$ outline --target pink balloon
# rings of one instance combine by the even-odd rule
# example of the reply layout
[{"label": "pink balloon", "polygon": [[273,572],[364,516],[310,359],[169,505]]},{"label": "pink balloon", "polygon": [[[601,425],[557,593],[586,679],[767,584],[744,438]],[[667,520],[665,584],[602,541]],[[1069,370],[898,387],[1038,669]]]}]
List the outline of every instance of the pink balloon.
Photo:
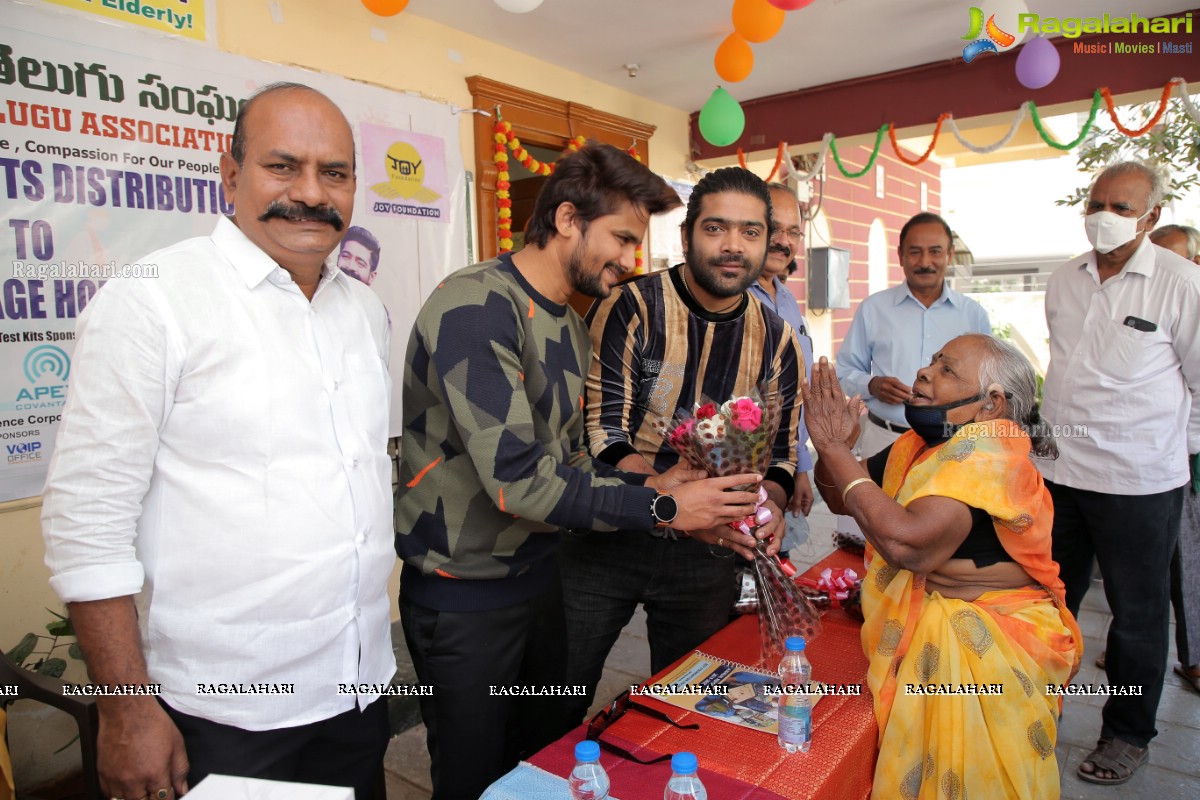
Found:
[{"label": "pink balloon", "polygon": [[1056,47],[1041,35],[1025,43],[1017,57],[1015,67],[1016,77],[1023,86],[1030,89],[1040,89],[1050,84],[1056,77],[1060,68],[1060,57]]},{"label": "pink balloon", "polygon": [[777,8],[787,11],[799,10],[811,4],[815,0],[768,0],[769,4]]}]

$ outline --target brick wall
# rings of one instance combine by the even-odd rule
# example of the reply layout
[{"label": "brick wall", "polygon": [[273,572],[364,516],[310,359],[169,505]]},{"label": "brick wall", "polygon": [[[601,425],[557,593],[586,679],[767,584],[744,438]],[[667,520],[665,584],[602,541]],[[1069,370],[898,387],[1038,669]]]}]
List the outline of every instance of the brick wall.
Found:
[{"label": "brick wall", "polygon": [[[851,308],[832,310],[832,343],[835,354],[847,333],[857,306],[868,294],[868,238],[871,224],[877,217],[885,229],[889,287],[903,281],[903,273],[896,256],[900,229],[907,220],[921,211],[921,182],[927,183],[927,211],[940,213],[940,166],[930,161],[914,167],[904,163],[897,158],[889,143],[885,141],[871,171],[857,179],[844,178],[833,162],[828,165],[821,210],[829,225],[832,246],[850,250],[850,286]],[[870,147],[862,146],[838,151],[847,170],[854,172],[862,169],[870,155]],[[876,196],[876,172],[881,165],[884,173],[884,198]],[[915,159],[917,154],[906,153],[906,158]]]}]

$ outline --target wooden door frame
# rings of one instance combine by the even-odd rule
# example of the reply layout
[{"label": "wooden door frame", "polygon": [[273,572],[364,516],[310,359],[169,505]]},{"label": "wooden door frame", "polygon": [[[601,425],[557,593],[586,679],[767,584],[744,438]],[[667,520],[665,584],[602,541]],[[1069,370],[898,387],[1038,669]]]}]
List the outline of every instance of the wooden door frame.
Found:
[{"label": "wooden door frame", "polygon": [[[649,141],[657,127],[579,104],[550,97],[477,75],[466,78],[474,108],[486,110],[494,115],[498,105],[503,119],[509,122],[518,138],[531,144],[558,146],[579,135],[625,149],[635,144],[643,163],[649,163]],[[475,181],[478,213],[477,226],[480,260],[493,258],[498,252],[496,193],[497,170],[493,160],[494,146],[493,135],[494,117],[474,116]]]}]

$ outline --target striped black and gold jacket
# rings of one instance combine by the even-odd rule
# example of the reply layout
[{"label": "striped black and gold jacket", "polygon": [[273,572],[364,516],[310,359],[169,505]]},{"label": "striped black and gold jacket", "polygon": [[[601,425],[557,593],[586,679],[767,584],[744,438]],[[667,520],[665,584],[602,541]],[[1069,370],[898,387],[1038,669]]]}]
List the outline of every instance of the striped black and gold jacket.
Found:
[{"label": "striped black and gold jacket", "polygon": [[661,471],[675,464],[679,456],[664,443],[656,422],[671,419],[681,407],[689,411],[703,396],[718,403],[759,389],[767,402],[783,402],[781,420],[766,478],[780,484],[790,497],[794,484],[801,402],[798,396],[798,375],[804,364],[791,326],[747,293],[738,308],[721,315],[704,310],[686,290],[678,267],[625,283],[587,314],[594,352],[587,382],[587,438],[592,455],[611,466],[632,453],[639,453]]}]

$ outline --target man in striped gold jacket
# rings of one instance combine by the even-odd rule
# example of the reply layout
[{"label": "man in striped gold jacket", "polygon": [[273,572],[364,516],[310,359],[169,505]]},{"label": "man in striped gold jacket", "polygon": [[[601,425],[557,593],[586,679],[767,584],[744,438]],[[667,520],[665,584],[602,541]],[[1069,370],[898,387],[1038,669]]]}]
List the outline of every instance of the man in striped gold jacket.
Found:
[{"label": "man in striped gold jacket", "polygon": [[[782,513],[793,491],[800,415],[797,378],[805,365],[792,327],[747,292],[762,271],[772,228],[770,193],[765,182],[742,168],[723,168],[699,181],[690,198],[682,232],[686,263],[626,284],[593,307],[588,316],[594,354],[587,382],[587,440],[593,457],[627,472],[661,473],[680,458],[663,440],[657,426],[705,397],[718,403],[759,390],[767,402],[781,403],[782,416],[763,483],[774,519],[756,535],[775,535],[769,549],[777,551],[782,534]],[[626,530],[614,532],[567,532],[559,552],[568,630],[568,684],[588,686],[588,694],[569,709],[573,722],[582,717],[593,698],[608,652],[640,602],[647,610],[652,672],[661,670],[726,624],[737,594],[736,565],[750,556],[757,539],[723,525],[703,530]]]}]

